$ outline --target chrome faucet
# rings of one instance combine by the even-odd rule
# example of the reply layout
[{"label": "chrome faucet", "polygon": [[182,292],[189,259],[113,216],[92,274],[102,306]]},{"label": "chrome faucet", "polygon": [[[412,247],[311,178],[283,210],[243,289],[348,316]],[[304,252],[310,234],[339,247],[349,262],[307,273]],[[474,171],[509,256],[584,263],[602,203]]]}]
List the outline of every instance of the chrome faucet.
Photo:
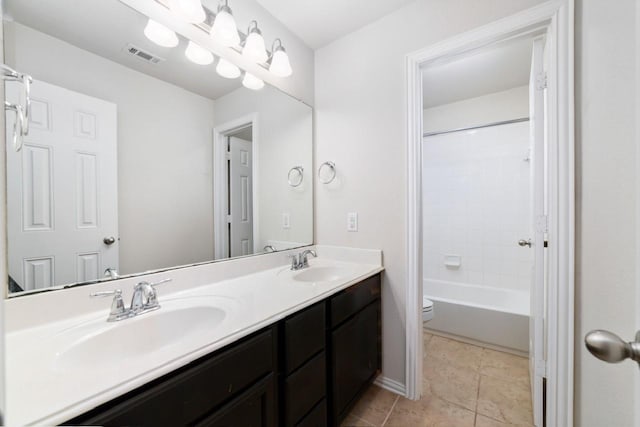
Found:
[{"label": "chrome faucet", "polygon": [[291,254],[287,256],[291,258],[291,270],[296,271],[305,268],[309,267],[308,260],[308,255],[312,255],[313,257],[317,257],[317,253],[312,250],[306,250],[298,254]]},{"label": "chrome faucet", "polygon": [[112,291],[108,291],[98,292],[90,294],[91,297],[95,297],[114,296],[111,307],[111,310],[107,320],[109,322],[119,321],[151,311],[156,310],[160,308],[157,297],[156,286],[173,280],[169,278],[152,283],[144,281],[140,282],[135,286],[131,302],[130,308],[126,309],[122,296],[122,291],[119,289]]}]

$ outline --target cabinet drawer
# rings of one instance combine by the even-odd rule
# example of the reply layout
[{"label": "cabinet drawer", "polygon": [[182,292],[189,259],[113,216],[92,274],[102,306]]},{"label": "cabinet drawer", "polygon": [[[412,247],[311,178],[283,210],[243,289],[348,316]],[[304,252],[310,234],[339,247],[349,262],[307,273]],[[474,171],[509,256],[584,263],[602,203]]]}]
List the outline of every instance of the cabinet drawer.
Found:
[{"label": "cabinet drawer", "polygon": [[284,404],[285,422],[286,426],[293,426],[319,402],[326,395],[326,355],[324,351],[316,356],[291,375],[285,381],[285,388],[284,392],[285,400]]},{"label": "cabinet drawer", "polygon": [[312,356],[325,347],[325,304],[324,301],[306,309],[302,312],[294,315],[284,321],[284,364],[285,368],[284,370],[287,375],[299,367]]},{"label": "cabinet drawer", "polygon": [[195,421],[234,396],[244,389],[275,370],[274,347],[274,330],[270,328],[265,331],[213,356],[209,359],[201,362],[141,392],[133,392],[125,396],[124,402],[113,404],[106,409],[97,408],[96,415],[90,416],[81,421],[72,421],[78,424],[117,426],[128,425],[148,426],[153,425],[185,425]]},{"label": "cabinet drawer", "polygon": [[376,299],[380,297],[380,275],[377,274],[339,293],[330,299],[331,326],[334,327],[342,322],[363,308]]},{"label": "cabinet drawer", "polygon": [[300,422],[296,424],[296,427],[327,427],[327,410],[326,399],[324,399],[314,407],[311,412],[304,417]]},{"label": "cabinet drawer", "polygon": [[195,427],[276,427],[277,423],[276,420],[275,387],[274,374],[268,374],[270,375],[254,385],[227,404],[195,425]]}]

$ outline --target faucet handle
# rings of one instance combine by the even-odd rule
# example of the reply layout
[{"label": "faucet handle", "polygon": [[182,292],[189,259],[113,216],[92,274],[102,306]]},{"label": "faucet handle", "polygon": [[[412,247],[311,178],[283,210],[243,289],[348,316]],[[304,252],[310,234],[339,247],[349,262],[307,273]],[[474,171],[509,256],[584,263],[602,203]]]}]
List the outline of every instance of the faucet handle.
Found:
[{"label": "faucet handle", "polygon": [[298,254],[288,254],[287,257],[291,259],[291,270],[295,270],[299,268],[299,258]]},{"label": "faucet handle", "polygon": [[156,282],[150,283],[148,284],[153,287],[169,282],[173,281],[172,280],[171,278],[166,278],[161,280],[160,280]]},{"label": "faucet handle", "polygon": [[104,297],[113,295],[114,297],[112,302],[111,307],[110,313],[107,321],[116,321],[128,317],[129,313],[125,307],[124,302],[122,296],[122,290],[116,289],[117,290],[95,292],[90,294],[90,297]]}]

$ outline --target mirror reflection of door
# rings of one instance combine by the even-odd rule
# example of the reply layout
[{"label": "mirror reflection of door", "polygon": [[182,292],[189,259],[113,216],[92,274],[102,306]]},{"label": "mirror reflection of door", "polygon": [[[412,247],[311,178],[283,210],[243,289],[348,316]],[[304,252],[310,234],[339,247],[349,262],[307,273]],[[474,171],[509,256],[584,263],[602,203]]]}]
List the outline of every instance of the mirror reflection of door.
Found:
[{"label": "mirror reflection of door", "polygon": [[232,136],[227,136],[228,152],[228,180],[227,187],[228,195],[227,199],[228,217],[228,239],[229,257],[253,254],[253,187],[252,183],[253,179],[252,171],[253,153],[251,139],[251,128],[246,128]]},{"label": "mirror reflection of door", "polygon": [[[8,224],[10,292],[48,288],[57,284],[89,281],[101,278],[105,268],[118,269],[117,166],[117,108],[114,104],[37,80],[32,85],[32,112],[30,120],[30,132],[21,151],[7,150]],[[6,84],[7,99],[16,99],[20,96],[18,85]],[[14,116],[7,113],[7,141],[11,140]]]}]

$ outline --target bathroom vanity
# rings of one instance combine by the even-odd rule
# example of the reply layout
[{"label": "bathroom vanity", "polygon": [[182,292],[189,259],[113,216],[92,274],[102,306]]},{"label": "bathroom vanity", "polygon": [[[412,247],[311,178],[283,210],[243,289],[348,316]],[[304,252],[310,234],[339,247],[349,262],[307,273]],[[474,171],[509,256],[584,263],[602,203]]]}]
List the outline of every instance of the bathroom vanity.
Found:
[{"label": "bathroom vanity", "polygon": [[379,273],[251,335],[199,359],[183,367],[65,423],[72,425],[114,425],[279,426],[315,426],[338,425],[347,413],[351,405],[380,369],[380,278]]},{"label": "bathroom vanity", "polygon": [[[296,272],[281,264],[286,254],[265,255],[262,262],[278,263],[277,267],[255,266],[255,259],[248,258],[172,271],[173,281],[158,287],[160,309],[117,322],[107,322],[107,300],[86,299],[87,288],[69,289],[91,303],[102,301],[101,308],[77,316],[62,318],[25,328],[20,328],[7,335],[9,403],[8,421],[22,425],[45,424],[87,425],[308,426],[339,425],[361,394],[381,370],[381,252],[315,247],[320,256],[309,261],[309,267]],[[199,286],[186,285],[184,278],[204,275],[224,271],[230,277]],[[48,295],[33,296],[11,300],[10,315],[22,310],[26,304],[38,305],[37,299]],[[122,280],[119,284],[125,290],[139,278]]]}]

